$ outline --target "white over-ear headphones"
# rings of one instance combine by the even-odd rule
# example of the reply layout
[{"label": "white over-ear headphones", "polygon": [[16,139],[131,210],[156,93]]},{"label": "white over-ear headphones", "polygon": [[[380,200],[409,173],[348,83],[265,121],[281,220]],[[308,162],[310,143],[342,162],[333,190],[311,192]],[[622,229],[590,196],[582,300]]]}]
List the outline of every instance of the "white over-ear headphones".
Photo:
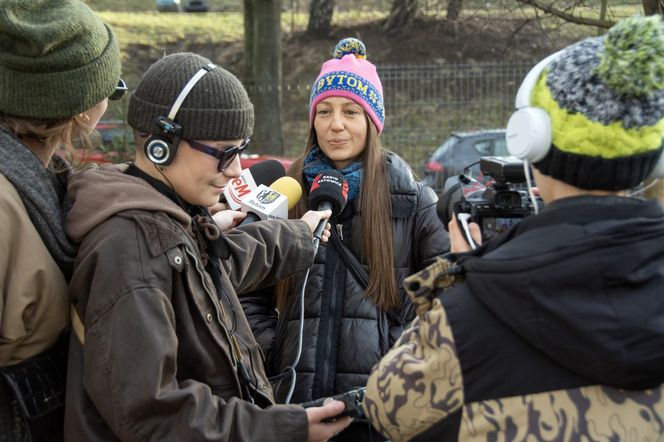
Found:
[{"label": "white over-ear headphones", "polygon": [[561,50],[547,57],[534,66],[526,76],[518,90],[515,100],[516,111],[511,116],[508,122],[506,130],[507,147],[510,155],[526,160],[531,163],[539,161],[545,157],[550,147],[552,140],[552,131],[550,117],[543,109],[530,106],[530,96],[541,74],[548,65],[561,54]]},{"label": "white over-ear headphones", "polygon": [[[550,117],[543,109],[530,106],[530,97],[540,76],[547,66],[551,64],[563,51],[558,51],[542,60],[531,69],[524,79],[518,90],[515,100],[516,111],[511,115],[506,128],[506,136],[508,152],[513,156],[523,159],[532,164],[541,160],[548,154],[552,141],[552,129]],[[656,166],[647,179],[664,178],[664,152],[660,157]]]}]

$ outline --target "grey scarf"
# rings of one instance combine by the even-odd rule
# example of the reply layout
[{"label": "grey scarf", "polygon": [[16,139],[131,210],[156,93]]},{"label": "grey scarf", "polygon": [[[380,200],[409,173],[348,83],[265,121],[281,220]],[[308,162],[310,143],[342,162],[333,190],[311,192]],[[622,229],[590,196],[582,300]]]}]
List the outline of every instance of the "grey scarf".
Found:
[{"label": "grey scarf", "polygon": [[17,190],[32,222],[50,253],[67,279],[71,277],[77,247],[66,237],[64,229],[64,218],[67,210],[66,193],[66,186],[71,170],[66,161],[55,154],[48,168],[44,167],[40,160],[24,145],[16,138],[0,128],[0,171]]}]

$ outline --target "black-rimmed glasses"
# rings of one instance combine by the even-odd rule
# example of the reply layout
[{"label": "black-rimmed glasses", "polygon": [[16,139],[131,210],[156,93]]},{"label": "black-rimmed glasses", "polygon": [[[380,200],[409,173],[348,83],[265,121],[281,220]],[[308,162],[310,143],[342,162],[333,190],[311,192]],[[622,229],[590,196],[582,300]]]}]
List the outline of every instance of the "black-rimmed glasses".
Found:
[{"label": "black-rimmed glasses", "polygon": [[223,149],[216,148],[193,140],[186,140],[192,148],[196,150],[214,157],[219,160],[218,167],[218,171],[222,172],[231,164],[235,157],[246,149],[251,139],[248,138],[243,140],[240,146],[230,146]]},{"label": "black-rimmed glasses", "polygon": [[119,78],[118,83],[118,84],[115,89],[108,98],[111,100],[116,101],[121,99],[124,95],[127,92],[128,88],[124,80]]}]

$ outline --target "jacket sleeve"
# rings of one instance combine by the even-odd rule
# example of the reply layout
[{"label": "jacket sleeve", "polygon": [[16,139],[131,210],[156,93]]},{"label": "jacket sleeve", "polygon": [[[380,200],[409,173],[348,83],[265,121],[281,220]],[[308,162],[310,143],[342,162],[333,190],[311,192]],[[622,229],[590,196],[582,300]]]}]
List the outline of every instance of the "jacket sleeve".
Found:
[{"label": "jacket sleeve", "polygon": [[256,222],[230,230],[224,235],[230,249],[230,258],[222,261],[231,283],[238,294],[249,292],[261,287],[275,284],[279,280],[307,269],[312,264],[314,256],[312,242],[312,234],[307,224],[301,220],[271,220]]},{"label": "jacket sleeve", "polygon": [[[264,355],[269,355],[276,330],[278,319],[278,314],[275,301],[274,287],[270,286],[244,294],[240,298],[241,304],[255,338],[262,350]],[[265,366],[266,370],[270,367]],[[266,375],[270,376],[269,371]]]},{"label": "jacket sleeve", "polygon": [[277,405],[264,409],[237,398],[226,401],[212,393],[209,386],[191,379],[181,380],[177,378],[177,365],[178,341],[175,331],[175,316],[169,297],[159,288],[146,285],[134,287],[108,301],[109,306],[95,317],[85,319],[86,332],[83,353],[85,370],[83,380],[85,389],[99,412],[121,441],[215,441],[242,442],[275,440],[273,430],[282,429],[280,440],[295,441],[306,437],[306,415],[302,407]]},{"label": "jacket sleeve", "polygon": [[[430,187],[418,182],[417,184],[419,193],[417,208],[415,213],[412,233],[413,239],[412,264],[416,273],[432,264],[440,256],[449,252],[450,245],[448,235],[436,212],[436,204],[438,199],[435,193]],[[404,296],[402,300],[403,308],[399,314],[398,321],[393,321],[390,330],[390,343],[394,343],[404,330],[404,325],[410,323],[415,317],[415,308],[408,297]]]},{"label": "jacket sleeve", "polygon": [[436,206],[438,199],[434,191],[429,187],[421,183],[417,183],[420,189],[417,211],[415,216],[413,244],[415,248],[414,253],[416,272],[432,264],[436,257],[449,252],[450,248],[449,238],[446,230],[439,218],[436,211]]},{"label": "jacket sleeve", "polygon": [[456,353],[453,337],[443,308],[439,300],[435,298],[432,308],[422,316],[417,317],[392,348],[373,369],[368,381],[363,403],[364,412],[374,427],[384,435],[396,442],[410,440],[461,409],[463,402],[463,391],[460,365]]}]

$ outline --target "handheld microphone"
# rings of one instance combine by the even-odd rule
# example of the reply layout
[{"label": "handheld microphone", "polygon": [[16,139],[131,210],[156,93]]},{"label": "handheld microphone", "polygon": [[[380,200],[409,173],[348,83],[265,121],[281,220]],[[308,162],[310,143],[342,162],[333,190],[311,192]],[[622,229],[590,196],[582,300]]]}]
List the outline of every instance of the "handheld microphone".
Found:
[{"label": "handheld microphone", "polygon": [[[309,201],[310,207],[314,207],[318,210],[331,210],[333,215],[338,215],[345,207],[347,202],[349,189],[348,183],[342,174],[334,170],[330,170],[317,175],[313,180],[309,195]],[[323,231],[328,220],[321,220],[314,231],[314,241],[315,249],[317,249]]]},{"label": "handheld microphone", "polygon": [[[345,207],[347,203],[349,187],[346,179],[338,172],[334,170],[330,170],[319,174],[314,178],[309,194],[309,206],[318,210],[331,210],[333,215],[338,215]],[[289,404],[293,394],[295,387],[297,375],[296,371],[302,352],[302,346],[304,330],[304,292],[308,279],[311,268],[309,268],[304,275],[300,290],[299,301],[299,324],[297,350],[295,358],[292,364],[286,368],[282,374],[278,375],[279,378],[289,375],[291,376],[290,386],[285,399],[285,403]],[[314,256],[316,255],[323,231],[328,221],[329,220],[321,220],[314,231],[313,245],[314,249]]]},{"label": "handheld microphone", "polygon": [[242,199],[246,197],[260,185],[268,185],[274,182],[286,174],[284,167],[279,161],[272,159],[268,159],[254,164],[241,172],[240,176],[229,181],[222,194],[219,201],[226,204],[230,210],[239,210],[242,205]]},{"label": "handheld microphone", "polygon": [[241,211],[248,213],[239,225],[245,225],[256,221],[270,219],[286,219],[288,216],[288,211],[298,203],[302,193],[302,189],[299,183],[293,177],[285,176],[278,179],[268,187],[264,185],[260,185],[242,201]]}]

